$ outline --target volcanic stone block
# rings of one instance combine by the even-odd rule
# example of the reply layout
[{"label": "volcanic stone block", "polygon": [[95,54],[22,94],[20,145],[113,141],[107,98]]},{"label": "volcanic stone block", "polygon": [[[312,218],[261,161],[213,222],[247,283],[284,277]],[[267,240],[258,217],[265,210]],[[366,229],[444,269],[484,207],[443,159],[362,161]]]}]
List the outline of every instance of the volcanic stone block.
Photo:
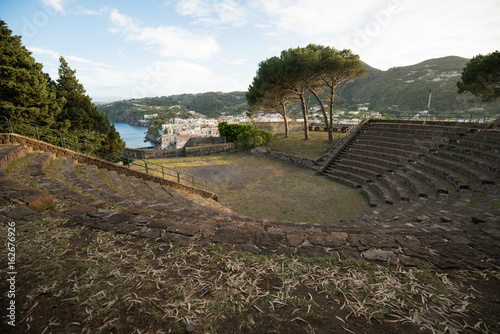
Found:
[{"label": "volcanic stone block", "polygon": [[263,247],[266,247],[277,248],[282,240],[284,239],[283,231],[279,229],[269,229],[267,232],[263,231],[262,232],[258,232],[255,236],[255,241],[256,245]]},{"label": "volcanic stone block", "polygon": [[392,251],[387,251],[380,249],[369,249],[362,253],[362,257],[368,260],[380,261],[384,262],[397,263],[399,260],[395,253],[391,252]]},{"label": "volcanic stone block", "polygon": [[347,241],[348,234],[344,232],[312,232],[314,233],[309,233],[307,238],[312,245],[325,247],[336,248],[346,245]]},{"label": "volcanic stone block", "polygon": [[238,244],[245,244],[253,239],[253,231],[249,229],[245,228],[240,228],[229,226],[228,227],[224,227],[217,230],[212,238],[212,241],[217,243]]}]

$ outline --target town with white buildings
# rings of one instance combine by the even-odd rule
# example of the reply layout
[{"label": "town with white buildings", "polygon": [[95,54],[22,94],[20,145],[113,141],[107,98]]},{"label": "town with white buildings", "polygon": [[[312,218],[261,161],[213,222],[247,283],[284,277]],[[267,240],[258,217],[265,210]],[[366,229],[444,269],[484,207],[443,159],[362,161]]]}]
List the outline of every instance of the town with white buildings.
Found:
[{"label": "town with white buildings", "polygon": [[[162,124],[162,132],[163,130],[161,149],[173,148],[182,149],[188,140],[193,137],[215,138],[219,137],[218,126],[219,122],[226,122],[230,124],[243,124],[253,122],[283,122],[283,117],[278,113],[273,113],[259,114],[251,119],[244,113],[236,116],[229,116],[223,115],[217,118],[207,118],[203,115],[193,111],[189,111],[193,118],[184,119],[180,118],[174,118],[170,119],[168,124]],[[335,113],[335,122],[342,124],[354,124],[360,121],[356,116],[369,108],[367,103],[359,106],[358,111],[348,112],[341,111]],[[313,107],[310,111],[310,122],[323,123],[323,116],[319,108]],[[293,121],[303,122],[303,119],[296,119]],[[150,120],[153,115],[147,115]]]}]

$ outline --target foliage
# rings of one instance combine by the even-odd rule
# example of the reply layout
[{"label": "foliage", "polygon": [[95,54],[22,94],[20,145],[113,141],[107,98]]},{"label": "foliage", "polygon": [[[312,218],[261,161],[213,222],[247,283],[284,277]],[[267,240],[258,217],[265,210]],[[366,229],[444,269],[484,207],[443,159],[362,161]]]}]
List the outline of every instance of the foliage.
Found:
[{"label": "foliage", "polygon": [[487,55],[478,55],[474,57],[467,63],[462,72],[461,77],[461,81],[457,82],[458,92],[459,94],[463,94],[469,92],[478,97],[484,102],[492,102],[497,100],[500,96],[500,51],[496,51]]},{"label": "foliage", "polygon": [[220,136],[225,137],[227,142],[231,142],[236,143],[245,149],[260,146],[270,141],[273,137],[272,132],[257,129],[250,125],[240,124],[228,124],[228,122],[219,122],[218,127],[219,132]]},{"label": "foliage", "polygon": [[238,136],[242,133],[247,132],[252,130],[254,128],[250,125],[240,124],[228,124],[228,122],[219,122],[218,127],[219,132],[220,136],[221,136],[225,137],[227,142],[237,142],[238,138]]},{"label": "foliage", "polygon": [[123,141],[105,115],[100,113],[76,78],[75,71],[70,68],[64,58],[60,58],[59,78],[56,82],[52,81],[47,73],[42,72],[42,65],[36,62],[29,51],[21,43],[21,37],[12,35],[12,31],[8,29],[5,22],[0,21],[0,71],[1,75],[0,90],[0,115],[8,117],[14,117],[58,131],[64,135],[68,135],[92,142],[113,150],[122,151],[125,145]]},{"label": "foliage", "polygon": [[217,92],[207,92],[196,94],[184,94],[168,96],[118,101],[97,106],[99,110],[104,113],[114,122],[119,122],[134,123],[144,118],[144,114],[158,113],[158,118],[166,122],[171,118],[188,118],[193,117],[187,110],[192,110],[209,117],[215,118],[222,114],[229,115],[237,115],[243,113],[247,110],[247,105],[245,99],[245,92],[231,92],[227,93]]},{"label": "foliage", "polygon": [[[340,91],[336,99],[336,107],[345,110],[351,108],[356,108],[358,103],[369,103],[369,109],[398,115],[398,112],[408,112],[426,110],[429,97],[429,89],[433,89],[431,107],[430,111],[447,112],[453,111],[458,112],[465,111],[471,107],[468,101],[473,94],[458,95],[457,90],[457,83],[460,73],[469,59],[453,56],[434,59],[430,59],[414,65],[401,67],[394,67],[383,71],[364,65],[369,71],[366,78],[361,78],[349,84]],[[500,103],[497,102],[486,106],[479,104],[485,111],[490,110],[488,114],[493,115],[497,114]]]},{"label": "foliage", "polygon": [[50,80],[48,75],[42,72],[42,64],[36,62],[29,51],[21,44],[21,38],[18,36],[13,36],[11,31],[7,26],[5,22],[0,20],[0,71],[1,75],[0,88],[0,116],[13,117],[44,126],[52,127],[56,121],[55,117],[59,113],[62,106],[65,102],[64,98],[56,98],[55,88],[48,85]]},{"label": "foliage", "polygon": [[162,137],[161,128],[161,124],[160,126],[156,125],[155,125],[148,127],[148,128],[146,136],[147,140],[148,140],[154,144],[159,145],[161,144],[161,135]]},{"label": "foliage", "polygon": [[251,114],[258,112],[277,112],[283,117],[285,133],[285,137],[289,137],[288,121],[289,113],[288,108],[294,99],[292,93],[286,90],[283,84],[279,79],[279,64],[280,60],[275,56],[260,63],[259,68],[255,77],[246,94],[247,102],[252,109],[248,112]]},{"label": "foliage", "polygon": [[[254,108],[271,108],[284,116],[286,137],[288,135],[286,122],[287,108],[293,99],[300,101],[304,121],[305,139],[309,139],[308,128],[308,114],[311,95],[315,97],[323,113],[325,125],[329,130],[329,138],[333,141],[333,109],[334,99],[337,91],[355,78],[365,75],[367,71],[363,66],[358,56],[353,54],[350,50],[337,50],[333,48],[312,44],[304,48],[299,47],[282,51],[280,57],[273,57],[259,64],[259,68],[246,96],[250,106]],[[327,115],[325,104],[329,105],[329,116]]]},{"label": "foliage", "polygon": [[260,146],[265,144],[273,139],[273,134],[272,132],[259,129],[253,127],[252,129],[242,132],[237,136],[237,141],[238,145],[245,149],[248,149]]},{"label": "foliage", "polygon": [[56,87],[57,98],[64,98],[66,102],[57,117],[57,123],[60,131],[82,139],[97,143],[109,149],[121,152],[125,146],[114,126],[110,124],[109,120],[106,115],[99,112],[96,106],[87,94],[83,86],[76,77],[76,71],[71,69],[64,58],[60,57],[59,77],[55,83],[51,83]]}]

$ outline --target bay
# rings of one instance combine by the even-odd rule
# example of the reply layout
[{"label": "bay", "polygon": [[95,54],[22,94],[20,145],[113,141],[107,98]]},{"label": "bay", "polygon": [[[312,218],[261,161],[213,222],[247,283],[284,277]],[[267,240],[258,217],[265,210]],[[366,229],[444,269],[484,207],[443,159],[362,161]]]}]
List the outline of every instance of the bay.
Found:
[{"label": "bay", "polygon": [[120,134],[120,137],[126,142],[126,147],[133,148],[140,148],[144,147],[155,146],[150,141],[145,142],[145,136],[147,131],[147,127],[136,126],[132,126],[127,123],[112,123],[115,127],[116,131]]}]

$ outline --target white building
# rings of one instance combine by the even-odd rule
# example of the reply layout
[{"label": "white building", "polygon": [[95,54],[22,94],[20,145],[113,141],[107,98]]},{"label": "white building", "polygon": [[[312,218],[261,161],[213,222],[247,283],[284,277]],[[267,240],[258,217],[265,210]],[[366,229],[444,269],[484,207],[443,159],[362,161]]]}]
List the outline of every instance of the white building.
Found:
[{"label": "white building", "polygon": [[162,129],[164,134],[162,137],[162,148],[174,147],[178,148],[182,148],[191,137],[219,137],[218,126],[218,120],[212,119],[193,118],[187,119],[174,118],[169,120],[169,124],[162,124]]}]

